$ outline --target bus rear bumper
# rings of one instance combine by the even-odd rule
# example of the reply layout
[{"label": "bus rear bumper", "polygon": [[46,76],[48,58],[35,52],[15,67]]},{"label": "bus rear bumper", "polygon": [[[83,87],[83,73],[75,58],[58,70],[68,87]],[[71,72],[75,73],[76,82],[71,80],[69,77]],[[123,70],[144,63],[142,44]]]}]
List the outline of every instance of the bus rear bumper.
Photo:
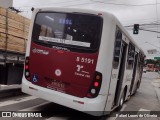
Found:
[{"label": "bus rear bumper", "polygon": [[[36,96],[43,99],[59,104],[76,110],[81,111],[94,116],[102,116],[104,113],[104,109],[106,102],[107,95],[100,95],[97,97],[93,99],[87,98],[80,98],[63,93],[59,92],[49,89],[34,85],[23,78],[22,85],[22,92],[35,96]],[[54,108],[53,109],[54,111]]]}]

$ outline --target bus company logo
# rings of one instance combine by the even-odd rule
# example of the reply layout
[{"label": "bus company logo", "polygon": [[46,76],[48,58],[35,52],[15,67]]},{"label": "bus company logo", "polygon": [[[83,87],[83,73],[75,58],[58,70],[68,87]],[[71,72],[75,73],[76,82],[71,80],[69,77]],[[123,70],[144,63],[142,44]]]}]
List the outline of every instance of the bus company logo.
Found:
[{"label": "bus company logo", "polygon": [[80,72],[82,68],[83,70],[84,66],[80,65],[77,65],[77,72]]},{"label": "bus company logo", "polygon": [[35,48],[33,48],[32,51],[34,53],[42,54],[47,55],[49,54],[49,51],[39,49]]},{"label": "bus company logo", "polygon": [[60,69],[56,69],[55,72],[56,77],[57,76],[61,76],[62,73]]}]

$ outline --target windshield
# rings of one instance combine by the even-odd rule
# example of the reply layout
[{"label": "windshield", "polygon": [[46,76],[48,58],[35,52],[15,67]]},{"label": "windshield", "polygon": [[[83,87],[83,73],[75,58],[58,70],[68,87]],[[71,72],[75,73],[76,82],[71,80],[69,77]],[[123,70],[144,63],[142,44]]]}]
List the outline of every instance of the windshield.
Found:
[{"label": "windshield", "polygon": [[101,37],[102,22],[102,18],[98,16],[94,15],[83,14],[71,13],[50,13],[52,12],[46,13],[42,13],[42,12],[37,14],[34,25],[33,30],[32,36],[32,40],[39,44],[46,45],[49,47],[53,47],[57,46],[64,47],[70,50],[74,50],[78,49],[90,51],[94,51],[98,50]]}]

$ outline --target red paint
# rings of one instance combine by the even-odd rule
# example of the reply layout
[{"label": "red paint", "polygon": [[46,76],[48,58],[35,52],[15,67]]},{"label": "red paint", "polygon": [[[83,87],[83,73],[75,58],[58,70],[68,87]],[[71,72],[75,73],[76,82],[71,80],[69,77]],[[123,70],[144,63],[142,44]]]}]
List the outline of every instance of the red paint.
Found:
[{"label": "red paint", "polygon": [[[34,74],[38,76],[38,82],[32,82],[33,84],[44,87],[62,92],[64,92],[71,95],[79,97],[85,97],[93,80],[97,62],[98,55],[98,51],[97,53],[81,53],[73,52],[63,51],[63,54],[60,54],[57,50],[53,48],[49,48],[42,46],[36,44],[32,42],[31,44],[30,59],[30,72],[31,78],[33,74]],[[78,61],[76,61],[77,57],[84,58],[88,58],[94,60],[94,64],[90,63],[90,64]],[[37,53],[33,53],[31,49],[36,48],[42,50],[48,51],[50,53],[47,55]],[[55,71],[57,69],[61,70],[61,76],[56,76]],[[79,73],[77,65],[80,65],[80,72]],[[85,74],[86,77],[82,76],[78,76],[82,74],[80,73]],[[89,72],[89,78],[86,72]],[[85,71],[85,72],[81,72],[83,71]]]},{"label": "red paint", "polygon": [[61,54],[63,54],[65,52],[61,50],[56,51]]},{"label": "red paint", "polygon": [[89,97],[92,97],[88,92],[87,97],[91,98]]},{"label": "red paint", "polygon": [[32,79],[29,77],[26,79],[30,81]]}]

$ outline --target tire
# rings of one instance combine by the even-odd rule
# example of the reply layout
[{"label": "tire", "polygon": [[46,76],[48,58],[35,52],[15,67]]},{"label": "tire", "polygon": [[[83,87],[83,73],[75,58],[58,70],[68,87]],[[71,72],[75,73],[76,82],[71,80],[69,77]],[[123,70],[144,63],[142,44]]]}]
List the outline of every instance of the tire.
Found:
[{"label": "tire", "polygon": [[119,103],[119,107],[118,105],[117,110],[120,110],[123,106],[125,97],[124,90],[123,92],[120,99]]},{"label": "tire", "polygon": [[136,94],[137,90],[139,87],[139,82],[137,82],[137,84],[133,94],[134,96]]}]

